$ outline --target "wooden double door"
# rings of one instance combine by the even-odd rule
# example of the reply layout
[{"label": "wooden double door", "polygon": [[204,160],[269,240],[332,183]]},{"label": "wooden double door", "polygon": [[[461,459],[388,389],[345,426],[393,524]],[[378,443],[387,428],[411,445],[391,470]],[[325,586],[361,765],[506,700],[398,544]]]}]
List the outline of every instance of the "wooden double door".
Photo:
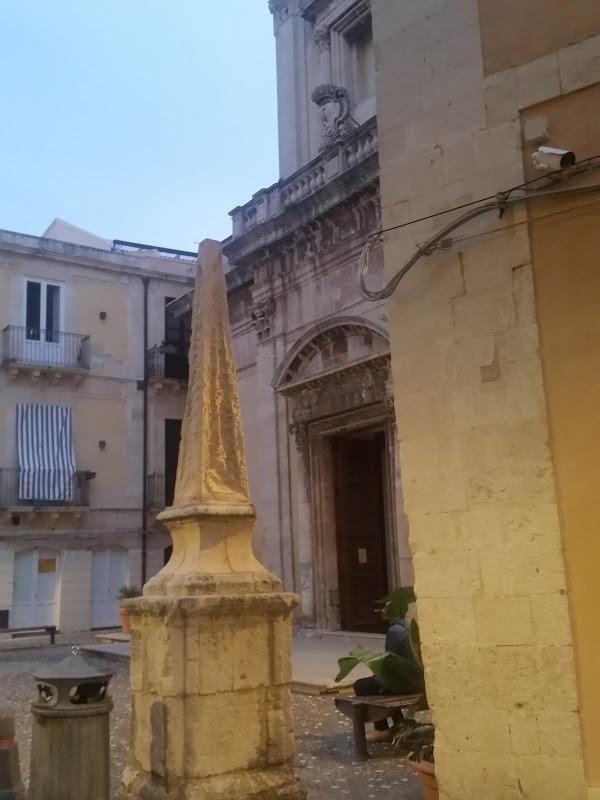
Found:
[{"label": "wooden double door", "polygon": [[337,436],[332,439],[340,619],[342,631],[383,632],[387,627],[377,612],[376,601],[389,592],[386,535],[385,490],[385,435],[381,433],[367,433],[354,436]]}]

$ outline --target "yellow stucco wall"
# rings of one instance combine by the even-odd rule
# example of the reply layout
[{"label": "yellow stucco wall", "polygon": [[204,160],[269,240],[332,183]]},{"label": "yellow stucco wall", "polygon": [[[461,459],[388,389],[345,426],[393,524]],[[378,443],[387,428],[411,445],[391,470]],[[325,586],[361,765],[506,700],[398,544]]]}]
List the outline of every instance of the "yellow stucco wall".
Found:
[{"label": "yellow stucco wall", "polygon": [[[113,494],[124,490],[129,484],[127,442],[127,405],[125,401],[113,399],[100,399],[79,397],[74,402],[74,438],[76,449],[76,460],[79,469],[97,472],[90,488],[95,506],[118,507],[113,501]],[[106,442],[105,450],[101,450],[98,443],[102,440]]]},{"label": "yellow stucco wall", "polygon": [[[120,362],[124,362],[127,357],[127,302],[128,286],[117,282],[80,280],[75,283],[75,294],[77,306],[77,332],[91,336],[92,347],[101,346],[105,354]],[[99,318],[100,311],[104,311],[108,314],[104,321]]]},{"label": "yellow stucco wall", "polygon": [[[600,507],[598,500],[600,476],[600,193],[558,204],[554,202],[530,210],[531,217],[551,216],[531,224],[532,250],[542,357],[550,425],[550,440],[554,461],[562,532],[565,547],[570,600],[574,626],[586,764],[589,785],[600,791],[600,687],[598,681],[600,666],[600,581],[598,575],[600,560]],[[548,119],[553,141],[566,143],[582,159],[596,155],[600,149],[600,84],[534,108],[522,117],[542,115]],[[600,169],[577,182],[600,183]],[[530,164],[529,151],[524,154],[526,167]],[[566,213],[554,214],[562,208]]]},{"label": "yellow stucco wall", "polygon": [[527,63],[551,54],[555,51],[600,33],[600,4],[592,0],[529,0],[501,0],[478,0],[482,42],[482,53],[485,72],[490,74]]}]

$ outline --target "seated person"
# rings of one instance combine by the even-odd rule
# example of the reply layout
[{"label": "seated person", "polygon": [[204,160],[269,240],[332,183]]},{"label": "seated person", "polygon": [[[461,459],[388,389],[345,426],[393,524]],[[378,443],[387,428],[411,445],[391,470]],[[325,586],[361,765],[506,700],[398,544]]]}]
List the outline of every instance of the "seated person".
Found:
[{"label": "seated person", "polygon": [[[400,656],[417,664],[410,642],[410,625],[406,620],[402,619],[393,622],[388,629],[385,640],[385,650]],[[354,693],[358,696],[364,696],[380,694],[403,694],[402,688],[393,692],[385,688],[383,684],[373,675],[368,677],[358,679],[354,684]],[[392,732],[386,719],[374,723],[374,730],[366,735],[367,742],[388,742],[392,740]],[[405,694],[411,694],[418,691],[413,682],[406,686]]]}]

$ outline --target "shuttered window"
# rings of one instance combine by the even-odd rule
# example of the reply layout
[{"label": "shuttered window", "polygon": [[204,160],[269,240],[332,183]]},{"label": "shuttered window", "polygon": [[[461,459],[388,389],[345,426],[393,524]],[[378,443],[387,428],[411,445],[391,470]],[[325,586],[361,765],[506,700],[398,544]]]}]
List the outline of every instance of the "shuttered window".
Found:
[{"label": "shuttered window", "polygon": [[19,404],[17,408],[17,446],[20,471],[19,478],[19,497],[23,500],[38,501],[38,500],[71,502],[73,498],[73,483],[76,470],[72,431],[72,411],[70,407],[45,405]]}]

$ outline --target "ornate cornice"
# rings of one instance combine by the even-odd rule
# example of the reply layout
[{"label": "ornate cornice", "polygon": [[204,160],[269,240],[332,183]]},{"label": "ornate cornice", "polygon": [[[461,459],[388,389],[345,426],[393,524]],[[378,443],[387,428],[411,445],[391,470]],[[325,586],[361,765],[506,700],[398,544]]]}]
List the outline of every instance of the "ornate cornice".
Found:
[{"label": "ornate cornice", "polygon": [[369,357],[345,364],[340,367],[330,370],[302,379],[285,384],[279,389],[280,393],[287,396],[293,396],[309,390],[315,389],[326,384],[340,385],[346,382],[352,376],[373,375],[382,371],[388,374],[390,367],[390,356],[388,352]]},{"label": "ornate cornice", "polygon": [[[236,262],[245,267],[249,274],[254,275],[255,282],[263,280],[269,275],[280,273],[289,274],[294,268],[310,258],[324,255],[330,250],[341,245],[355,235],[368,236],[380,227],[378,184],[375,180],[353,194],[352,198],[339,202],[332,207],[299,224],[298,216],[291,211],[285,216],[289,217],[290,229],[282,219],[278,228],[273,231],[273,239],[257,247],[251,247],[247,250],[229,251],[230,263]],[[373,255],[376,259],[380,251],[376,250]]]},{"label": "ornate cornice", "polygon": [[[375,121],[371,120],[343,141],[334,145],[327,152],[293,175],[255,195],[251,201],[230,212],[233,219],[234,235],[223,247],[230,262],[237,265],[248,262],[274,246],[279,248],[281,243],[295,231],[303,227],[302,237],[307,241],[307,255],[313,254],[318,249],[326,249],[342,238],[346,237],[353,227],[355,231],[369,227],[378,221],[379,212],[378,189],[379,166],[377,151],[377,133]],[[353,197],[351,214],[356,218],[350,223],[339,224],[334,220],[343,216],[341,206],[347,203],[349,197]]]},{"label": "ornate cornice", "polygon": [[269,0],[269,9],[274,17],[276,23],[280,24],[288,18],[290,11],[290,6],[291,0]]}]

